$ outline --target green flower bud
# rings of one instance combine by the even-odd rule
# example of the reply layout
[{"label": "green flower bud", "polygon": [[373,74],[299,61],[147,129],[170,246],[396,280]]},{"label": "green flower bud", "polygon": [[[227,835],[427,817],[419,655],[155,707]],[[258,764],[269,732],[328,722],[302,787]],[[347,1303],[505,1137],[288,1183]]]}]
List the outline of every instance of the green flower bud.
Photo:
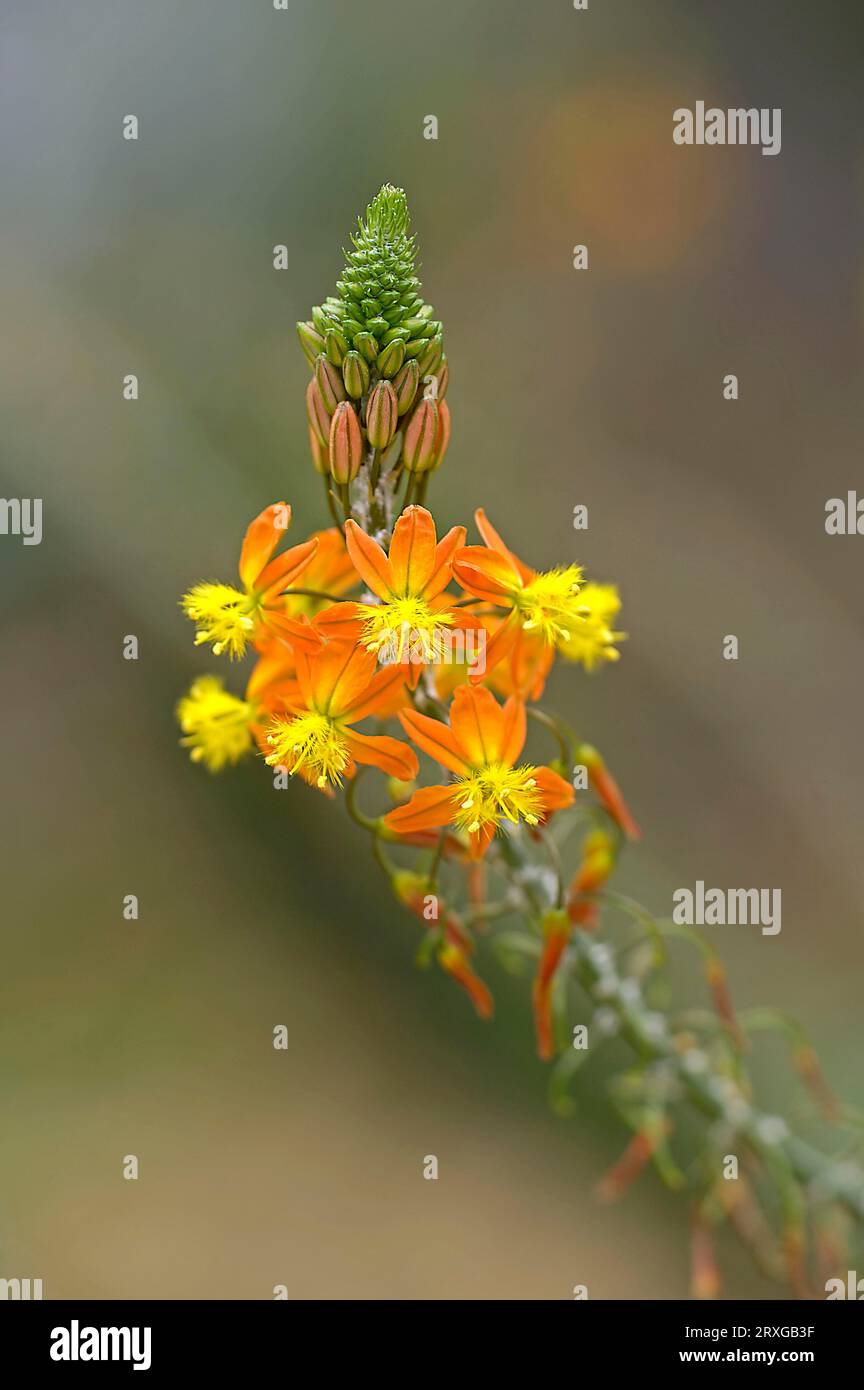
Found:
[{"label": "green flower bud", "polygon": [[404,466],[410,473],[420,473],[429,470],[433,466],[438,429],[438,408],[435,401],[422,399],[411,416],[404,433],[402,457]]},{"label": "green flower bud", "polygon": [[423,338],[417,338],[409,341],[405,346],[405,355],[409,358],[415,358],[420,356],[427,349],[427,340]]},{"label": "green flower bud", "polygon": [[330,362],[336,367],[340,367],[349,348],[349,344],[347,339],[341,331],[333,329],[327,334],[325,340],[325,351]]},{"label": "green flower bud", "polygon": [[315,376],[314,375],[307,386],[306,395],[306,408],[308,421],[310,426],[323,446],[327,444],[329,435],[330,423],[330,416],[325,405]]},{"label": "green flower bud", "polygon": [[392,329],[382,337],[382,346],[388,346],[391,342],[399,340],[407,341],[411,335],[406,327],[397,327]]},{"label": "green flower bud", "polygon": [[378,355],[378,345],[375,338],[371,334],[364,332],[354,334],[353,341],[353,345],[362,355],[367,362],[371,364],[375,362]]},{"label": "green flower bud", "polygon": [[366,362],[359,352],[352,350],[347,353],[342,366],[342,372],[345,388],[351,397],[358,399],[368,390],[370,377],[369,368]]},{"label": "green flower bud", "polygon": [[396,394],[398,414],[400,417],[409,411],[414,402],[419,384],[419,369],[416,360],[406,361],[393,380],[393,387]]},{"label": "green flower bud", "polygon": [[437,398],[439,402],[444,400],[449,384],[449,365],[445,355],[437,371]]},{"label": "green flower bud", "polygon": [[330,319],[323,309],[319,306],[314,306],[311,312],[314,327],[322,337],[322,347],[323,345],[323,339],[327,332],[334,326]]},{"label": "green flower bud", "polygon": [[345,393],[340,372],[328,359],[325,355],[321,354],[316,360],[315,371],[315,377],[326,411],[331,415],[339,402],[345,399]]},{"label": "green flower bud", "polygon": [[356,412],[352,404],[346,400],[337,406],[330,423],[329,448],[330,471],[335,483],[341,484],[350,483],[357,475],[361,466],[363,455],[363,440]]},{"label": "green flower bud", "polygon": [[396,395],[389,381],[379,381],[370,394],[366,410],[366,430],[369,441],[375,448],[386,449],[391,442],[396,430],[398,416]]},{"label": "green flower bud", "polygon": [[443,354],[442,341],[441,337],[437,336],[429,341],[425,352],[417,359],[421,377],[435,372]]},{"label": "green flower bud", "polygon": [[301,347],[310,365],[314,366],[317,357],[324,345],[324,339],[312,322],[298,322],[296,326]]},{"label": "green flower bud", "polygon": [[377,367],[381,376],[389,379],[397,373],[405,360],[406,350],[404,342],[400,340],[396,340],[381,350],[377,359]]}]

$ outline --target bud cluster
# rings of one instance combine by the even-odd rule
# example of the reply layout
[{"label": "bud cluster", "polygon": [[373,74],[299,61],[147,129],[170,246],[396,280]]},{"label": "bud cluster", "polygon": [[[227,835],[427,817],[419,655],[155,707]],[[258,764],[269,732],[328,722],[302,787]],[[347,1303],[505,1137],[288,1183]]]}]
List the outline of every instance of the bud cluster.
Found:
[{"label": "bud cluster", "polygon": [[450,438],[450,414],[444,399],[450,375],[443,349],[443,331],[431,305],[423,303],[416,267],[416,242],[411,232],[404,191],[385,184],[360,220],[336,294],[312,310],[311,320],[297,324],[298,337],[313,373],[305,394],[311,454],[316,469],[341,487],[353,482],[366,462],[373,477],[428,473],[442,462]]}]

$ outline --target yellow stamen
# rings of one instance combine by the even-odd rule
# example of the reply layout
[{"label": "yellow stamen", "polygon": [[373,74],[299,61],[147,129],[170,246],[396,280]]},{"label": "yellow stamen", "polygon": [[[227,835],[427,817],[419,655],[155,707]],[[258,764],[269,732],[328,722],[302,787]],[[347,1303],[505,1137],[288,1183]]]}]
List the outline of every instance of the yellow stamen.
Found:
[{"label": "yellow stamen", "polygon": [[291,718],[277,718],[272,721],[268,741],[274,750],[266,759],[267,764],[283,766],[293,775],[299,771],[306,780],[323,789],[330,783],[341,786],[344,772],[350,761],[348,747],[335,721],[323,714],[313,711]]},{"label": "yellow stamen", "polygon": [[189,749],[192,762],[201,762],[213,773],[240,761],[253,748],[253,738],[250,725],[254,717],[252,705],[225,690],[220,679],[213,676],[202,676],[193,683],[187,695],[178,702],[177,717],[184,735],[180,743]]},{"label": "yellow stamen", "polygon": [[475,771],[468,777],[458,779],[454,787],[454,824],[460,829],[474,833],[492,826],[497,827],[503,818],[515,824],[521,819],[533,826],[537,824],[544,810],[543,799],[534,776],[535,768],[528,766],[513,768],[501,763],[493,763]]},{"label": "yellow stamen", "polygon": [[247,644],[255,630],[258,604],[255,596],[244,593],[231,586],[219,583],[202,583],[192,588],[183,598],[182,606],[186,614],[196,625],[195,644],[209,643],[217,656],[226,650],[232,660],[243,656]]},{"label": "yellow stamen", "polygon": [[587,583],[579,594],[579,601],[582,611],[568,639],[560,644],[561,655],[568,660],[581,663],[588,672],[592,671],[602,664],[618,660],[620,655],[613,644],[625,638],[626,634],[613,630],[613,624],[622,605],[615,585]]},{"label": "yellow stamen", "polygon": [[373,605],[367,604],[358,605],[363,622],[362,644],[368,649],[375,651],[382,660],[397,664],[406,659],[418,664],[430,664],[436,659],[441,661],[441,647],[447,631],[453,625],[453,615],[447,612],[433,612],[425,600],[415,596],[408,596]]},{"label": "yellow stamen", "polygon": [[558,647],[570,640],[573,630],[580,620],[582,608],[580,589],[582,570],[577,564],[539,574],[516,595],[514,601],[526,631],[539,633],[546,643]]}]

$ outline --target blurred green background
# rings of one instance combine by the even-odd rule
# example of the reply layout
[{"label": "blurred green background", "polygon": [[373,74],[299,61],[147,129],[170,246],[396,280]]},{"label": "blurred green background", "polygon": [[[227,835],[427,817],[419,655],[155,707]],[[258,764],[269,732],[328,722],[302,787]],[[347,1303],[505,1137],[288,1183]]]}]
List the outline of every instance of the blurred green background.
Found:
[{"label": "blurred green background", "polygon": [[[3,0],[3,495],[44,498],[43,545],[1,538],[4,808],[0,1275],[43,1278],[46,1297],[270,1298],[274,1283],[311,1298],[567,1298],[579,1282],[595,1297],[675,1297],[687,1293],[687,1212],[648,1176],[617,1208],[598,1208],[591,1187],[627,1139],[605,1110],[601,1072],[585,1072],[576,1119],[563,1123],[546,1108],[544,1069],[533,1058],[527,991],[486,966],[500,1009],[485,1027],[441,974],[412,968],[419,928],[386,898],[361,838],[338,809],[298,785],[278,794],[258,765],[212,780],[177,747],[174,700],[215,659],[195,649],[176,599],[197,578],[232,578],[243,527],[262,506],[284,495],[295,507],[295,538],[325,522],[306,446],[303,362],[292,324],[332,289],[353,220],[384,180],[406,187],[421,245],[425,291],[445,325],[454,441],[431,500],[448,527],[480,505],[538,566],[577,560],[621,586],[628,639],[620,665],[595,677],[558,672],[548,698],[606,753],[646,832],[619,883],[663,914],[677,885],[782,887],[783,935],[717,929],[739,1002],[777,1002],[807,1019],[837,1089],[861,1100],[861,545],[824,534],[824,501],[861,484],[861,5],[787,0],[596,0],[581,14],[567,0],[295,1],[281,13],[267,0]],[[783,152],[773,160],[750,148],[678,149],[671,140],[671,111],[696,102],[782,108]],[[728,1295],[772,1297],[736,1250],[724,1250]],[[140,922],[122,920],[124,894],[140,895]],[[723,402],[725,373],[740,375],[741,400]],[[739,662],[721,660],[724,634],[740,637]],[[573,245],[589,245],[590,271],[571,269]],[[588,533],[571,530],[574,504],[589,505]],[[120,382],[138,374],[141,400],[124,403]],[[120,138],[125,113],[140,118],[138,143]],[[124,634],[140,637],[140,661],[122,660]],[[140,1181],[122,1181],[126,1153],[139,1155]],[[421,1180],[426,1153],[439,1156],[440,1181]],[[289,270],[273,271],[274,244],[288,245]],[[439,141],[422,139],[424,115],[438,115]],[[270,1045],[277,1023],[289,1027],[287,1054]]]}]

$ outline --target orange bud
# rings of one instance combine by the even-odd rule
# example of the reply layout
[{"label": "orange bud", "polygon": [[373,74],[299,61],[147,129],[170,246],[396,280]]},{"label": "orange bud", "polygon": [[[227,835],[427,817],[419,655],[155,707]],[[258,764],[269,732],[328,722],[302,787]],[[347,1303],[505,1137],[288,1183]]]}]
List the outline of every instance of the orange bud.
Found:
[{"label": "orange bud", "polygon": [[306,410],[310,428],[314,431],[322,446],[326,446],[328,441],[330,426],[330,416],[326,409],[316,378],[313,376],[310,380],[306,392]]},{"label": "orange bud", "polygon": [[363,452],[363,441],[356,413],[350,402],[344,401],[337,406],[330,423],[329,440],[330,471],[335,482],[341,485],[349,483],[355,479],[361,467]]},{"label": "orange bud", "polygon": [[616,782],[607,769],[604,761],[598,751],[589,745],[582,745],[579,751],[579,760],[587,767],[590,780],[605,808],[629,839],[640,839],[640,831],[627,806]]},{"label": "orange bud", "polygon": [[653,1132],[641,1130],[636,1132],[619,1160],[603,1177],[598,1184],[596,1190],[597,1196],[604,1201],[613,1201],[624,1193],[643,1170],[652,1157],[663,1131]]},{"label": "orange bud", "polygon": [[319,473],[326,476],[329,472],[329,459],[327,447],[321,443],[315,430],[309,425],[309,439],[310,451],[315,469]]},{"label": "orange bud", "polygon": [[567,897],[567,909],[571,922],[590,930],[596,924],[597,914],[596,906],[583,895],[595,893],[605,884],[615,867],[614,845],[610,837],[604,830],[597,830],[586,837],[583,847],[583,859],[571,883]]},{"label": "orange bud", "polygon": [[451,418],[449,408],[446,403],[438,399],[438,426],[435,445],[434,467],[436,468],[442,463],[449,444],[451,429]]},{"label": "orange bud", "polygon": [[323,401],[328,414],[332,415],[338,403],[344,400],[346,396],[341,373],[328,359],[326,355],[322,354],[316,359],[315,370],[315,378]]},{"label": "orange bud", "polygon": [[489,989],[472,969],[465,949],[454,942],[447,942],[438,953],[438,960],[443,970],[453,978],[468,994],[479,1017],[483,1019],[491,1018],[494,1011],[494,1003]]},{"label": "orange bud", "polygon": [[694,1211],[691,1229],[691,1290],[693,1298],[701,1300],[713,1299],[719,1296],[721,1285],[720,1276],[715,1254],[712,1233],[699,1208]]},{"label": "orange bud", "polygon": [[379,381],[373,389],[368,399],[366,411],[366,428],[369,441],[375,448],[386,449],[395,435],[397,424],[397,398],[393,388],[388,381]]},{"label": "orange bud", "polygon": [[538,1057],[546,1062],[554,1056],[554,1043],[552,1025],[552,994],[556,972],[571,932],[571,925],[566,916],[559,912],[549,912],[544,921],[544,941],[537,973],[533,986],[532,996]]},{"label": "orange bud", "polygon": [[419,384],[419,370],[416,360],[412,359],[404,364],[393,379],[392,385],[396,395],[398,413],[400,417],[407,413],[414,402]]},{"label": "orange bud", "polygon": [[409,473],[420,473],[430,469],[434,460],[438,426],[438,407],[434,401],[422,399],[412,414],[405,430],[402,453],[403,463]]}]

